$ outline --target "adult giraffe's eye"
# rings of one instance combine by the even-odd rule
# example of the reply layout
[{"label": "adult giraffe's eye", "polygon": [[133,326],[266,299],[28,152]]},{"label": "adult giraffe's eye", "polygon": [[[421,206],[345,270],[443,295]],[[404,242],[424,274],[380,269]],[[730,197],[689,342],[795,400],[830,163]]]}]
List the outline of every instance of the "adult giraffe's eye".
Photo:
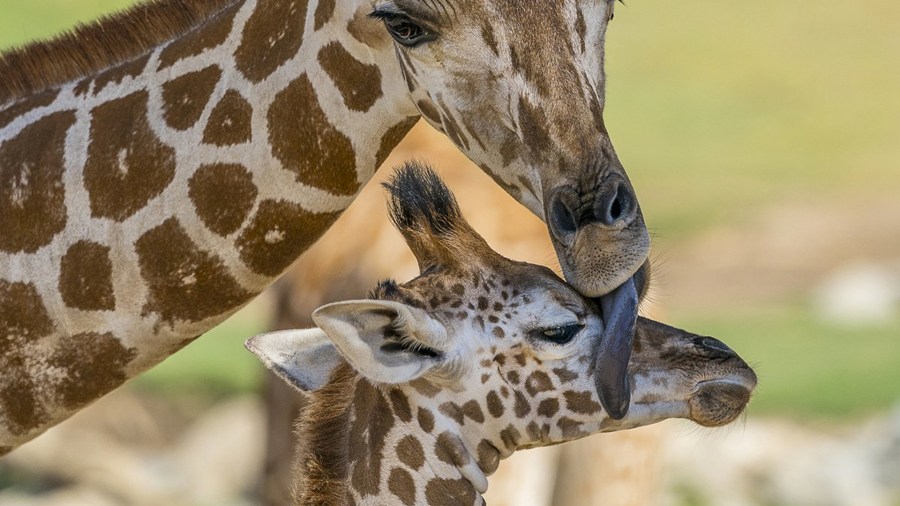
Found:
[{"label": "adult giraffe's eye", "polygon": [[567,325],[549,328],[540,331],[540,337],[545,340],[561,345],[569,342],[583,329],[583,325],[575,323]]},{"label": "adult giraffe's eye", "polygon": [[413,47],[423,42],[433,40],[434,36],[431,32],[414,22],[405,15],[392,12],[384,12],[376,10],[370,16],[383,20],[391,36],[399,43],[408,47]]},{"label": "adult giraffe's eye", "polygon": [[431,34],[423,28],[404,17],[386,20],[386,25],[391,35],[399,43],[408,47],[413,47],[421,43],[432,39]]}]

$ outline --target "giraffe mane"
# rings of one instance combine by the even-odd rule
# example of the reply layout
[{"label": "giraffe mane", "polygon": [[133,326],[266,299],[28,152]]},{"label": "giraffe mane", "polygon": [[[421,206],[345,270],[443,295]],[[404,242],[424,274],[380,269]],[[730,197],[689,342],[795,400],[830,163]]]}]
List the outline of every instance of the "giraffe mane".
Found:
[{"label": "giraffe mane", "polygon": [[183,35],[238,0],[150,0],[92,22],[78,26],[48,40],[33,42],[0,54],[0,105],[58,86],[78,78],[137,58],[160,44]]},{"label": "giraffe mane", "polygon": [[313,504],[325,506],[338,506],[344,504],[349,466],[347,455],[349,432],[349,412],[358,375],[346,362],[336,368],[327,384],[311,394],[296,423],[297,440],[301,442],[297,450],[294,468],[300,479],[295,481],[293,495],[297,504]]}]

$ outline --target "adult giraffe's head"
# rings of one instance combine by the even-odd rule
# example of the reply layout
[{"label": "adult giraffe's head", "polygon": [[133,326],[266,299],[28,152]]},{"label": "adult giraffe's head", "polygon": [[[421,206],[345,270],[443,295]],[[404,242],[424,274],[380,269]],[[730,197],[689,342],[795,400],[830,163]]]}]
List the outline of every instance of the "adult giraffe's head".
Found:
[{"label": "adult giraffe's head", "polygon": [[614,0],[378,0],[371,15],[382,20],[393,38],[400,64],[416,106],[430,123],[447,134],[465,152],[510,193],[546,221],[565,276],[574,287],[587,296],[603,296],[624,283],[643,265],[648,256],[650,241],[635,192],[613,148],[603,120],[605,88],[604,43],[607,26],[613,16]]}]

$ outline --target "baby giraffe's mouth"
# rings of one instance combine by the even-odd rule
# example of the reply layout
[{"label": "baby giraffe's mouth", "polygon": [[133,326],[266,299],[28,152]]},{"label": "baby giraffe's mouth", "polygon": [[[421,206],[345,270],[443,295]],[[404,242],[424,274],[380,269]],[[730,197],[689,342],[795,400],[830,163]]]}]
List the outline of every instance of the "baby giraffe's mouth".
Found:
[{"label": "baby giraffe's mouth", "polygon": [[735,420],[743,411],[747,405],[756,386],[757,380],[755,373],[744,363],[744,367],[725,378],[702,381],[698,383],[689,400],[689,419],[702,426],[709,427],[716,427],[726,425]]}]

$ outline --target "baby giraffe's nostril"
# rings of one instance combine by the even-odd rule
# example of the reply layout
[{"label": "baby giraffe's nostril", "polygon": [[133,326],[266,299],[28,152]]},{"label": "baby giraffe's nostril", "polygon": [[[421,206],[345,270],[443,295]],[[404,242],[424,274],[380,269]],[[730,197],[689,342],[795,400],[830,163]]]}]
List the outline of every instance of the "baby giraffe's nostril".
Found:
[{"label": "baby giraffe's nostril", "polygon": [[737,357],[737,354],[729,347],[719,340],[712,337],[699,337],[694,340],[696,345],[715,358],[728,358]]}]

